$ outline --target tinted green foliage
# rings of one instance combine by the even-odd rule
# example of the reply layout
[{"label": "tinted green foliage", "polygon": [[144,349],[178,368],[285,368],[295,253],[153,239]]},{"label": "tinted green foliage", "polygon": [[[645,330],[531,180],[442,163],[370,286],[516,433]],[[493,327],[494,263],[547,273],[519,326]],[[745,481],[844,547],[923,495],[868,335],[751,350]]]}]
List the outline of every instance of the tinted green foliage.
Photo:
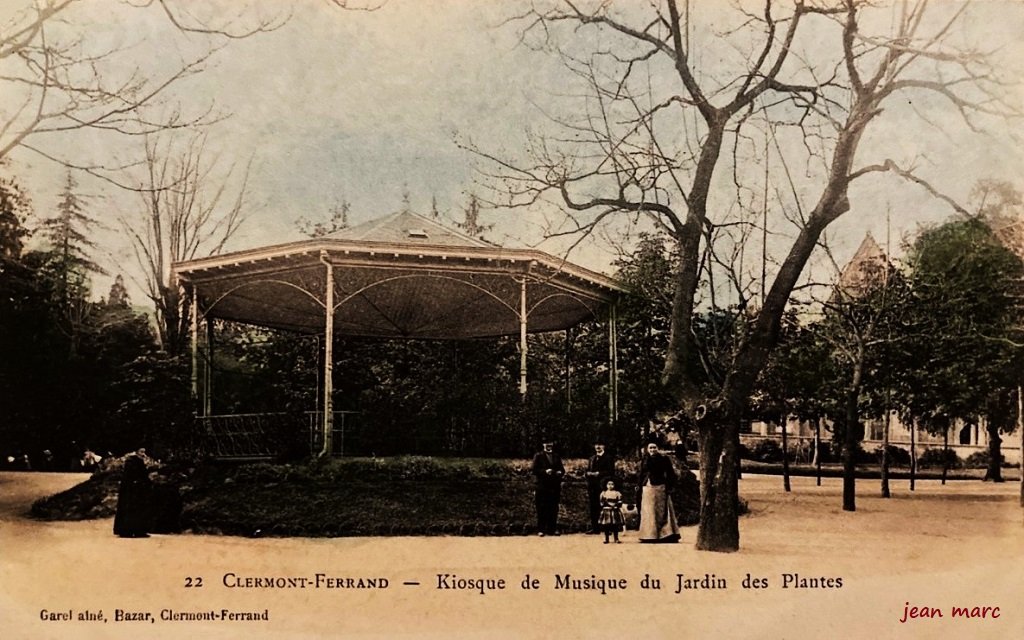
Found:
[{"label": "tinted green foliage", "polygon": [[822,322],[812,323],[805,322],[792,310],[783,316],[779,341],[759,379],[757,391],[753,399],[753,414],[760,419],[777,423],[789,415],[795,415],[805,421],[834,414],[839,401],[841,368],[838,361],[833,357],[832,348],[822,333],[826,329]]},{"label": "tinted green foliage", "polygon": [[927,429],[933,426],[941,431],[950,418],[970,419],[990,413],[996,418],[1000,395],[1020,382],[1020,349],[1013,345],[1019,343],[1020,321],[1019,289],[1024,269],[1019,258],[1001,244],[986,224],[977,218],[951,222],[923,232],[911,247],[910,256],[912,296],[905,307],[905,334],[899,354],[900,366],[895,368],[900,397],[907,415],[920,417]]}]

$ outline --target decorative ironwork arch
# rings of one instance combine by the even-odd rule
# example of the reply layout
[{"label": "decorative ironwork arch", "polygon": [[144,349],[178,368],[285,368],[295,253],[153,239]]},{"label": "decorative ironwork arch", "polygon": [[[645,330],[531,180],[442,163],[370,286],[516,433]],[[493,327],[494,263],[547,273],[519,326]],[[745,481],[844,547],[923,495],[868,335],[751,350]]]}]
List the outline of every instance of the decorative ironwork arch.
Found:
[{"label": "decorative ironwork arch", "polygon": [[[612,304],[623,288],[610,278],[536,250],[502,248],[442,227],[431,219],[405,212],[348,229],[335,236],[236,252],[172,265],[180,284],[192,288],[193,352],[197,347],[199,310],[202,303],[202,319],[223,318],[264,326],[324,335],[323,452],[329,451],[333,359],[330,349],[335,333],[335,316],[340,313],[341,332],[372,337],[445,339],[519,334],[521,358],[520,390],[526,396],[527,333],[568,329],[586,317],[597,318],[599,306]],[[611,376],[610,394],[616,389],[614,309],[608,313]],[[428,321],[412,326],[394,321],[395,312],[414,319],[446,312],[449,324]],[[401,289],[404,283],[431,281],[439,286]],[[386,291],[382,297],[369,292],[393,284],[399,292]],[[359,297],[368,307],[347,309]],[[614,420],[616,401],[609,399],[610,420]],[[268,304],[281,295],[285,304]],[[467,296],[465,290],[475,291],[479,296]]]}]

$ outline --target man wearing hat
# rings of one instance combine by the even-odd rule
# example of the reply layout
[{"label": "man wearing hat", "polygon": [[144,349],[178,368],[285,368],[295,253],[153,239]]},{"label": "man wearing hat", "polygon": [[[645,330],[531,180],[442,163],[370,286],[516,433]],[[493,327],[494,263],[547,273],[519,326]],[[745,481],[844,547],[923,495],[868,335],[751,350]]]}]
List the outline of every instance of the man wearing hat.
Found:
[{"label": "man wearing hat", "polygon": [[607,453],[605,443],[601,438],[594,442],[594,454],[589,460],[585,475],[587,486],[590,521],[590,533],[598,533],[598,519],[601,511],[600,496],[607,481],[615,478],[615,461],[612,455]]},{"label": "man wearing hat", "polygon": [[554,440],[546,437],[542,443],[542,450],[535,455],[532,466],[532,471],[536,479],[536,491],[535,495],[539,536],[558,535],[557,524],[561,483],[565,470],[560,456],[554,452]]}]

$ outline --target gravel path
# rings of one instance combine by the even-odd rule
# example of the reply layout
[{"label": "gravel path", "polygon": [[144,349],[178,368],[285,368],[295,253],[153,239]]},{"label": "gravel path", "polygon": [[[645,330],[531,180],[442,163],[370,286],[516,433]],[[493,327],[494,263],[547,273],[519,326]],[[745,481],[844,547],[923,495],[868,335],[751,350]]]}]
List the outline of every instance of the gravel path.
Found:
[{"label": "gravel path", "polygon": [[[779,477],[747,475],[740,484],[753,512],[741,522],[743,550],[735,555],[695,552],[695,528],[684,529],[682,545],[639,545],[631,531],[620,545],[603,545],[597,536],[572,535],[553,538],[421,538],[257,539],[186,535],[122,541],[111,534],[111,521],[37,522],[24,516],[33,499],[70,487],[83,476],[0,472],[0,638],[319,638],[323,637],[556,638],[1016,638],[1024,635],[1024,528],[1015,484],[921,482],[912,494],[903,482],[894,483],[892,500],[877,499],[877,481],[861,481],[857,513],[841,512],[839,480],[817,487],[810,478],[794,478],[794,492],[784,495]],[[986,617],[952,618],[954,605]],[[661,581],[661,589],[642,589],[645,576]],[[115,609],[143,620],[115,620]],[[522,589],[527,573],[540,588]],[[73,620],[43,621],[42,617],[67,615]],[[245,620],[266,613],[270,620]]]}]

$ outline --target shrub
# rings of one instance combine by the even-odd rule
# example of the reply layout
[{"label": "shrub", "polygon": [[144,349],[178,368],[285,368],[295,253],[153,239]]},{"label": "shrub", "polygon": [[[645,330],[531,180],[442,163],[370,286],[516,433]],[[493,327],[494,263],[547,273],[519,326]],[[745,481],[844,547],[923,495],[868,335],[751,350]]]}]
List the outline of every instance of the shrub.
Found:
[{"label": "shrub", "polygon": [[783,452],[780,444],[773,439],[763,439],[756,443],[751,451],[751,459],[762,462],[781,462],[783,459]]},{"label": "shrub", "polygon": [[866,451],[860,443],[858,443],[856,449],[854,458],[856,465],[872,465],[878,463],[878,458],[871,452]]},{"label": "shrub", "polygon": [[[904,448],[893,445],[888,445],[887,449],[889,462],[890,466],[909,467],[911,460],[910,452]],[[874,455],[878,463],[881,465],[883,448],[880,446],[874,450]]]},{"label": "shrub", "polygon": [[[971,468],[987,468],[989,465],[990,455],[988,450],[983,450],[970,454],[964,462],[964,466]],[[1001,466],[1005,466],[1005,457],[1001,455],[1001,459],[1000,462]]]},{"label": "shrub", "polygon": [[963,462],[953,449],[945,449],[938,447],[933,447],[925,450],[918,458],[918,466],[928,468],[942,468],[944,465],[944,460],[948,468],[958,468],[963,466]]},{"label": "shrub", "polygon": [[[513,478],[531,479],[531,461],[522,459],[458,458],[420,456],[393,456],[395,457],[315,459],[296,464],[253,463],[240,465],[228,471],[227,476],[232,482],[263,484],[286,481],[303,483],[320,482],[343,482],[369,477],[381,477],[393,480],[449,480],[456,481],[497,480]],[[565,459],[567,479],[582,479],[587,460]]]},{"label": "shrub", "polygon": [[[843,460],[843,450],[844,446],[842,441],[835,440],[827,441],[823,440],[819,446],[819,455],[822,463],[841,463]],[[854,452],[854,464],[858,466],[878,464],[880,458],[877,454],[879,450],[869,451],[864,449],[862,443],[858,442]]]}]

